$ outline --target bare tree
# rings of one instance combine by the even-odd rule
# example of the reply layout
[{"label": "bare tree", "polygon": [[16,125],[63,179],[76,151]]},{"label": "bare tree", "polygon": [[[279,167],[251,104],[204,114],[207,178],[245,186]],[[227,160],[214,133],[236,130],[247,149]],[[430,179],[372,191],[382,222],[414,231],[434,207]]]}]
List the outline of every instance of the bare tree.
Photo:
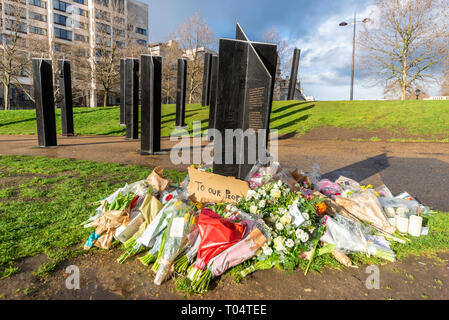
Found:
[{"label": "bare tree", "polygon": [[291,67],[292,61],[292,54],[293,50],[289,47],[287,42],[281,38],[279,33],[277,29],[274,27],[264,33],[263,38],[263,42],[269,43],[277,45],[277,49],[279,58],[279,62],[278,67],[282,76],[285,77],[289,72]]},{"label": "bare tree", "polygon": [[171,103],[176,100],[177,80],[177,63],[178,59],[182,57],[183,53],[179,45],[176,41],[170,40],[164,43],[156,44],[159,48],[160,53],[159,53],[162,58],[162,67],[163,71],[162,76],[162,99],[164,103]]},{"label": "bare tree", "polygon": [[3,42],[0,46],[0,80],[4,89],[4,109],[8,111],[10,97],[11,85],[15,85],[21,88],[26,95],[32,100],[33,99],[26,89],[22,85],[19,78],[27,75],[27,67],[29,67],[27,50],[26,45],[27,30],[26,17],[26,8],[21,2],[21,0],[11,0],[10,3],[3,2],[5,15],[5,20],[4,22],[6,31],[3,35]]},{"label": "bare tree", "polygon": [[376,29],[365,26],[360,35],[361,55],[361,64],[365,67],[364,71],[377,84],[385,84],[386,88],[398,86],[402,100],[407,99],[407,92],[412,88],[419,85],[424,86],[428,81],[435,80],[438,72],[438,68],[447,54],[447,37],[445,20],[441,18],[441,0],[377,0],[377,7],[379,11],[379,21],[376,21]]},{"label": "bare tree", "polygon": [[188,103],[198,102],[201,97],[202,79],[203,75],[204,55],[207,49],[214,45],[216,39],[213,32],[202,17],[199,11],[191,17],[186,19],[179,27],[175,35],[176,38],[179,43],[181,48],[184,52],[184,56],[188,58],[187,79],[186,89],[188,98]]}]

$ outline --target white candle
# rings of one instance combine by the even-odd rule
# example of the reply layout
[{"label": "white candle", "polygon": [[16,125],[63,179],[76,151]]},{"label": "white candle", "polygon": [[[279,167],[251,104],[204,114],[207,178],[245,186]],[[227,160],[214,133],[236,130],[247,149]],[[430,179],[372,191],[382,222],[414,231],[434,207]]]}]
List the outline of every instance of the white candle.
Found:
[{"label": "white candle", "polygon": [[413,236],[418,237],[421,235],[422,223],[423,219],[419,216],[413,215],[414,216],[410,216],[409,220],[408,233]]},{"label": "white candle", "polygon": [[408,228],[409,220],[408,218],[404,218],[399,216],[396,216],[396,224],[397,230],[401,233],[406,233],[408,232]]}]

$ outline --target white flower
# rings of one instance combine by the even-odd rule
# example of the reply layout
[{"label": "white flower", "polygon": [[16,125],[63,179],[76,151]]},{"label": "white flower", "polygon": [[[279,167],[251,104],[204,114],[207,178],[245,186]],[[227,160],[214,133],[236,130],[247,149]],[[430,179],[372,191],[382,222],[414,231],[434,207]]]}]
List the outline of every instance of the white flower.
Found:
[{"label": "white flower", "polygon": [[250,213],[252,214],[256,214],[257,212],[257,206],[253,205],[251,206],[250,207]]},{"label": "white flower", "polygon": [[282,216],[280,220],[280,222],[284,225],[290,224],[291,220],[291,216],[288,214],[286,214]]},{"label": "white flower", "polygon": [[288,210],[287,212],[287,209],[283,208],[280,208],[279,211],[279,213],[281,216],[287,214]]},{"label": "white flower", "polygon": [[246,197],[246,200],[250,200],[250,199],[255,197],[258,194],[253,190],[248,190]]},{"label": "white flower", "polygon": [[303,227],[307,227],[311,226],[311,222],[312,221],[308,220],[303,223]]},{"label": "white flower", "polygon": [[272,198],[276,199],[280,198],[281,194],[280,190],[276,188],[273,188],[270,193],[271,197],[274,197]]},{"label": "white flower", "polygon": [[288,239],[285,243],[285,244],[288,248],[292,248],[294,245],[294,241],[292,239]]},{"label": "white flower", "polygon": [[282,236],[279,236],[273,240],[275,249],[278,251],[282,251],[284,248],[284,240]]},{"label": "white flower", "polygon": [[307,242],[309,240],[309,236],[308,233],[304,233],[301,237],[300,240],[303,242]]},{"label": "white flower", "polygon": [[282,230],[284,226],[283,225],[282,223],[278,222],[276,224],[276,229],[280,231]]},{"label": "white flower", "polygon": [[227,212],[228,211],[232,211],[231,210],[232,205],[231,204],[227,204],[225,208]]},{"label": "white flower", "polygon": [[258,205],[260,208],[264,208],[266,204],[266,201],[265,200],[261,200]]},{"label": "white flower", "polygon": [[263,251],[266,256],[271,256],[273,252],[273,250],[269,247],[265,248],[264,247]]},{"label": "white flower", "polygon": [[308,213],[305,212],[303,213],[302,214],[305,220],[309,220],[310,217],[309,217]]},{"label": "white flower", "polygon": [[277,185],[279,187],[283,186],[282,185],[282,181],[280,180],[278,180]]},{"label": "white flower", "polygon": [[299,239],[304,235],[304,231],[301,229],[296,229],[295,234],[298,239]]}]

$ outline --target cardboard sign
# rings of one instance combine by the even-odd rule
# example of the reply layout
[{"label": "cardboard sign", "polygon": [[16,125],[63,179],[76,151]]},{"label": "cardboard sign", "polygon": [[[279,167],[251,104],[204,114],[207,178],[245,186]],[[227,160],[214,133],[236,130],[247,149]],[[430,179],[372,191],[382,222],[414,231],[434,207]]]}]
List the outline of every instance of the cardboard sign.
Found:
[{"label": "cardboard sign", "polygon": [[247,182],[231,177],[223,176],[207,172],[200,171],[194,168],[189,167],[188,172],[190,181],[188,187],[189,198],[193,201],[204,203],[210,202],[219,203],[223,202],[230,203],[236,203],[241,197],[245,197],[247,193],[250,189]]}]

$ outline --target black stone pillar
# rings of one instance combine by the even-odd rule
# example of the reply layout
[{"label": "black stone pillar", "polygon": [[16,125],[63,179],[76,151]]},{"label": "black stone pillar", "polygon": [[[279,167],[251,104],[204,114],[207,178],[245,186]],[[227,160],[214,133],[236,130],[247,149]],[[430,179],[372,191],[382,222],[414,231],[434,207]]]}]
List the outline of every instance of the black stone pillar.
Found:
[{"label": "black stone pillar", "polygon": [[126,124],[125,119],[125,63],[126,59],[120,59],[120,125],[123,126]]},{"label": "black stone pillar", "polygon": [[[223,140],[214,139],[214,173],[244,179],[254,164],[261,155],[265,155],[267,138],[259,137],[258,130],[262,129],[268,135],[274,81],[277,63],[277,45],[250,42],[238,24],[236,34],[237,40],[219,39],[219,63],[215,129],[221,133]],[[225,129],[242,129],[247,135],[225,140]],[[246,129],[254,129],[253,133],[247,132]],[[233,163],[226,163],[230,158]],[[248,150],[252,151],[250,156]]]},{"label": "black stone pillar", "polygon": [[131,140],[138,139],[139,133],[139,125],[138,108],[139,96],[138,98],[139,90],[139,79],[138,75],[139,69],[139,64],[137,59],[131,58],[127,58],[125,64],[125,108],[126,134],[126,138]]},{"label": "black stone pillar", "polygon": [[72,92],[71,81],[71,70],[69,61],[60,60],[58,61],[59,77],[59,86],[60,94],[62,98],[60,105],[61,111],[61,118],[62,136],[74,136],[73,110]]},{"label": "black stone pillar", "polygon": [[[209,113],[209,124],[208,128],[210,129],[214,129],[215,128],[215,124],[216,116],[215,118],[216,106],[217,87],[218,83],[218,60],[219,62],[218,56],[214,55],[212,56],[211,69],[211,85],[210,92]],[[211,139],[211,137],[209,134],[209,139]]]},{"label": "black stone pillar", "polygon": [[162,58],[158,56],[142,55],[141,58],[141,91],[142,95],[141,100],[141,148],[140,152],[142,155],[153,154],[160,151],[161,125],[161,92],[162,70]]},{"label": "black stone pillar", "polygon": [[186,91],[187,69],[187,59],[178,59],[177,87],[176,110],[176,127],[185,127],[185,109]]},{"label": "black stone pillar", "polygon": [[205,53],[204,56],[203,82],[202,95],[202,106],[207,106],[210,104],[211,82],[211,70],[212,58],[212,54],[208,53]]},{"label": "black stone pillar", "polygon": [[295,48],[293,57],[291,73],[288,93],[287,100],[294,100],[295,91],[296,89],[297,77],[299,62],[300,57],[300,53],[301,51],[299,49]]},{"label": "black stone pillar", "polygon": [[39,59],[33,58],[32,61],[33,75],[34,95],[36,110],[37,129],[38,139],[38,143],[40,147],[56,147],[57,145],[55,109],[53,86],[52,61],[50,60]]}]

